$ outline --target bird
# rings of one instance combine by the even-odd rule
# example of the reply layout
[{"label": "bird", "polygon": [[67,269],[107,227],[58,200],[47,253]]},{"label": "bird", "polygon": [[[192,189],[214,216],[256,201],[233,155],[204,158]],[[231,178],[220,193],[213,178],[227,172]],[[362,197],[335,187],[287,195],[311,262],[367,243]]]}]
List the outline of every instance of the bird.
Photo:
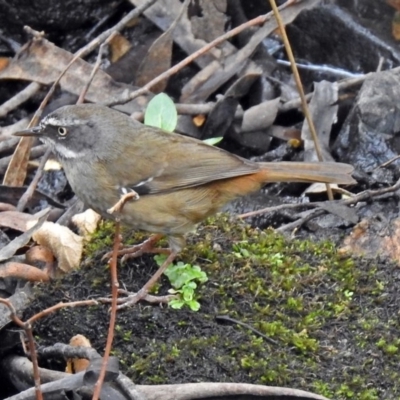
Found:
[{"label": "bird", "polygon": [[[226,204],[236,198],[257,191],[268,182],[318,182],[344,184],[355,184],[351,174],[354,169],[351,165],[333,162],[254,162],[214,146],[209,145],[200,140],[176,133],[170,133],[158,128],[145,125],[116,110],[97,104],[80,104],[63,106],[44,117],[36,127],[15,133],[16,136],[36,136],[49,145],[58,157],[73,191],[88,206],[107,219],[117,219],[132,228],[154,234],[149,239],[129,250],[122,250],[121,255],[131,251],[134,256],[147,252],[165,252],[169,255],[157,272],[142,289],[139,297],[143,298],[185,245],[186,234],[194,229],[196,225],[217,212]],[[163,235],[168,238],[169,250],[156,249],[156,244]],[[122,207],[112,208],[127,194],[133,195]]]}]

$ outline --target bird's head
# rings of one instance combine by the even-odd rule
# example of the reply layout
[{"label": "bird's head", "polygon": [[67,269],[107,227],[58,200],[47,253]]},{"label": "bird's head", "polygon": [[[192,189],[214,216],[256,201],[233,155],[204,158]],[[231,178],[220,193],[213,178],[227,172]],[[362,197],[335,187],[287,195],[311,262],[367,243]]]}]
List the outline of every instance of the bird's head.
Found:
[{"label": "bird's head", "polygon": [[70,105],[59,108],[42,119],[39,125],[27,130],[14,133],[15,136],[30,137],[37,137],[45,143],[50,145],[55,153],[63,159],[73,160],[82,157],[86,157],[93,153],[99,156],[112,146],[112,141],[115,140],[115,133],[119,131],[114,125],[121,117],[120,113],[103,106],[92,104],[82,104],[80,105]]}]

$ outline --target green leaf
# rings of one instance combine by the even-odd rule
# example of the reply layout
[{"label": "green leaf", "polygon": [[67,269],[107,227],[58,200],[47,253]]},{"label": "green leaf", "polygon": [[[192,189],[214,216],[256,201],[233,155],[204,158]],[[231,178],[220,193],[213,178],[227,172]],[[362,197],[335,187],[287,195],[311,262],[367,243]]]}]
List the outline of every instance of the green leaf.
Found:
[{"label": "green leaf", "polygon": [[213,146],[217,144],[222,141],[223,137],[214,137],[212,138],[211,138],[203,140],[203,142],[209,145]]},{"label": "green leaf", "polygon": [[[180,261],[175,264],[170,264],[164,273],[168,278],[174,289],[169,289],[168,293],[175,294],[179,297],[168,302],[170,307],[176,309],[180,309],[185,305],[194,311],[199,311],[200,305],[195,299],[195,292],[197,288],[197,282],[202,283],[208,280],[206,273],[197,265],[186,264]],[[166,257],[165,255],[156,255],[154,258],[159,266],[165,261]]]},{"label": "green leaf", "polygon": [[185,302],[183,300],[179,299],[172,299],[168,304],[171,308],[176,309],[181,309],[185,304]]},{"label": "green leaf", "polygon": [[177,111],[175,105],[173,101],[166,93],[160,93],[151,99],[147,106],[144,118],[144,123],[147,125],[152,126],[163,129],[164,131],[171,132],[175,130],[177,123]]},{"label": "green leaf", "polygon": [[198,311],[200,308],[200,303],[195,300],[191,300],[193,301],[189,301],[187,304],[193,312],[194,311]]}]

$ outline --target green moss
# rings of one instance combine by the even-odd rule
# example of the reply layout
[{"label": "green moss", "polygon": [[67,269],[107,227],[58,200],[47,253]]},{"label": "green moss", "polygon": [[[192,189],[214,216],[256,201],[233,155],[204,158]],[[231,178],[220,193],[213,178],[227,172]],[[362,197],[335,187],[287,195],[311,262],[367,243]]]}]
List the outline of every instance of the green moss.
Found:
[{"label": "green moss", "polygon": [[[147,384],[202,381],[236,381],[302,388],[317,392],[329,398],[362,400],[397,399],[400,395],[400,374],[397,369],[400,361],[399,321],[392,305],[397,303],[394,297],[399,290],[393,276],[397,270],[395,266],[381,265],[377,262],[343,257],[337,254],[335,245],[330,241],[289,240],[271,230],[261,231],[224,215],[210,219],[189,237],[187,246],[179,257],[182,262],[200,265],[209,277],[209,281],[200,286],[198,296],[202,305],[199,312],[181,311],[144,305],[118,314],[118,326],[114,341],[125,372],[138,384]],[[122,284],[141,286],[156,268],[156,264],[150,256],[138,267],[139,259],[118,269]],[[110,250],[113,238],[112,227],[106,222],[86,248],[87,260],[99,260],[104,252]],[[91,296],[103,287],[109,290],[109,276],[107,264],[96,261],[84,274]],[[249,326],[232,323],[221,324],[214,319],[216,315],[225,315]],[[125,244],[128,238],[134,243],[142,241],[146,235],[124,232]],[[106,329],[102,329],[103,335],[100,340],[97,333],[90,338],[97,348],[103,349]],[[75,292],[84,299],[88,294],[79,292],[79,287],[67,291],[58,287],[55,293],[67,293],[70,299]],[[272,344],[249,328],[253,328],[276,341],[277,345]],[[168,291],[166,280],[162,280],[158,288],[163,295]],[[74,310],[68,310],[63,318],[71,322]],[[102,318],[108,323],[108,311],[104,308]]]}]

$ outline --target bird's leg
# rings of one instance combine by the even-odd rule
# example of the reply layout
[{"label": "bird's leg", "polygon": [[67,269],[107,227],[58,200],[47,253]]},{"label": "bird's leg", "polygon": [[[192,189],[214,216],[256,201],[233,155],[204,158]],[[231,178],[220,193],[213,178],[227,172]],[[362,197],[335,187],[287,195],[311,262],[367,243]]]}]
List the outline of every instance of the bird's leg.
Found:
[{"label": "bird's leg", "polygon": [[[168,249],[160,248],[156,248],[155,246],[162,237],[162,234],[155,234],[143,242],[137,245],[131,246],[127,248],[119,250],[117,254],[119,256],[123,256],[122,262],[126,261],[128,258],[132,258],[140,256],[145,253],[150,253],[169,254],[172,252]],[[110,259],[113,252],[109,252],[104,255],[102,259]]]},{"label": "bird's leg", "polygon": [[137,293],[129,295],[124,299],[122,304],[117,307],[119,310],[125,308],[129,307],[135,304],[139,301],[145,298],[151,289],[161,276],[170,264],[173,262],[177,255],[177,252],[171,251],[169,255],[162,265],[159,268],[156,272],[148,281]]}]

